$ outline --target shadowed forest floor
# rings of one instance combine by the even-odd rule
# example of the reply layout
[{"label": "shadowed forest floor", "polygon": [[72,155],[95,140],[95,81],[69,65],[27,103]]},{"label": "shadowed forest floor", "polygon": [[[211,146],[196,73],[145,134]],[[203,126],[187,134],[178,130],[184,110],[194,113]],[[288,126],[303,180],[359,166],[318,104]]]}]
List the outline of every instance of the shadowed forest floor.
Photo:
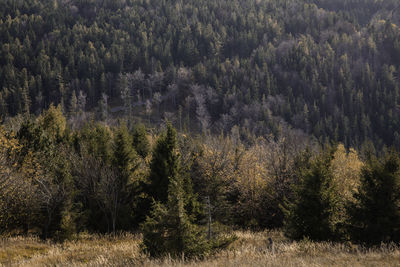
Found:
[{"label": "shadowed forest floor", "polygon": [[[307,241],[295,242],[287,241],[280,232],[236,232],[238,239],[225,250],[219,252],[201,261],[185,261],[166,258],[154,260],[140,252],[140,235],[128,234],[121,234],[116,237],[91,235],[80,235],[78,239],[60,244],[55,244],[41,241],[34,237],[23,237],[3,238],[0,242],[0,266],[133,266],[256,266],[400,266],[400,247],[392,245],[387,245],[374,249],[365,249],[349,244],[319,243]],[[272,237],[274,244],[271,248],[268,243],[268,237]]]}]

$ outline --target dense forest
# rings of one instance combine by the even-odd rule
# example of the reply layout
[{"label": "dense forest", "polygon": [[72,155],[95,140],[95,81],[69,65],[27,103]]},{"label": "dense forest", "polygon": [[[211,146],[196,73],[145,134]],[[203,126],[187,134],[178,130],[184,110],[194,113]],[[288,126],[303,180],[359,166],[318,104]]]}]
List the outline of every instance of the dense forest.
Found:
[{"label": "dense forest", "polygon": [[31,234],[57,241],[71,239],[79,232],[114,233],[121,231],[139,231],[143,236],[143,250],[151,256],[203,257],[228,245],[236,236],[227,234],[232,229],[282,229],[287,237],[295,240],[348,241],[365,245],[378,245],[382,242],[400,242],[400,115],[400,6],[396,0],[54,0],[3,0],[0,9],[0,235]]},{"label": "dense forest", "polygon": [[[242,137],[279,135],[283,128],[295,128],[315,137],[323,143],[327,140],[343,142],[346,146],[359,148],[370,139],[378,149],[393,145],[400,149],[399,93],[398,68],[400,61],[400,10],[396,0],[277,0],[215,1],[207,0],[195,1],[83,0],[25,1],[3,0],[0,9],[0,90],[0,113],[3,119],[23,113],[38,114],[52,103],[61,105],[65,113],[72,117],[79,111],[89,112],[92,118],[105,120],[122,114],[132,120],[139,119],[157,124],[167,118],[181,129],[197,132],[229,133],[234,126],[242,127]],[[79,115],[74,121],[79,126],[83,118]]]},{"label": "dense forest", "polygon": [[[202,257],[225,246],[236,238],[225,234],[231,229],[283,229],[288,237],[295,239],[346,241],[375,245],[383,242],[400,241],[400,157],[394,150],[385,151],[378,159],[371,146],[361,153],[338,144],[320,146],[303,134],[288,132],[278,139],[257,137],[250,146],[241,141],[238,126],[229,134],[193,136],[177,132],[168,121],[158,134],[141,124],[134,124],[130,129],[124,121],[115,126],[109,126],[101,122],[89,122],[78,129],[72,129],[62,111],[62,106],[51,106],[36,118],[26,118],[20,122],[4,123],[0,129],[0,233],[4,235],[23,234],[35,234],[45,239],[60,241],[73,238],[75,234],[85,231],[92,233],[114,233],[120,231],[142,231],[144,248],[153,256],[172,254],[178,256],[183,253],[188,257]],[[17,132],[9,130],[19,124]]]}]

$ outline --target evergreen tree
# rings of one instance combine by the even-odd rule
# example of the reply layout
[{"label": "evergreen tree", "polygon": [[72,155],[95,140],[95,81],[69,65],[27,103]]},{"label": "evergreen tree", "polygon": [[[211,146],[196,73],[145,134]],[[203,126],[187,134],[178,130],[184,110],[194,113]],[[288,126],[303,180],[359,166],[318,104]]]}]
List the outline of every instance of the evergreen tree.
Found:
[{"label": "evergreen tree", "polygon": [[141,125],[138,125],[134,128],[132,136],[133,146],[139,155],[144,158],[149,154],[150,148],[150,144],[147,138],[146,128],[143,124],[139,124]]},{"label": "evergreen tree", "polygon": [[205,235],[198,226],[192,223],[185,208],[185,198],[186,194],[183,188],[183,179],[179,174],[175,173],[169,180],[168,191],[168,200],[165,205],[159,202],[154,202],[151,213],[142,226],[143,232],[143,245],[145,250],[152,256],[164,256],[168,254],[174,257],[179,257],[183,255],[187,258],[198,257],[203,257],[210,251],[210,243],[206,240]]},{"label": "evergreen tree", "polygon": [[132,140],[127,128],[126,125],[122,125],[117,131],[114,139],[113,158],[113,166],[116,168],[118,177],[113,186],[115,187],[115,193],[117,209],[112,219],[112,228],[114,232],[119,221],[121,227],[128,228],[131,220],[132,212],[133,189],[132,187],[134,175],[139,166],[138,156],[132,145]]},{"label": "evergreen tree", "polygon": [[332,220],[333,215],[335,211],[335,198],[332,183],[332,175],[330,167],[331,156],[323,155],[312,161],[310,167],[302,169],[299,184],[295,186],[293,201],[289,203],[283,208],[285,213],[284,231],[287,236],[294,239],[301,239],[305,237],[315,240],[328,240],[334,237],[335,226]]},{"label": "evergreen tree", "polygon": [[168,124],[166,132],[162,134],[158,140],[155,148],[153,152],[152,160],[150,164],[150,168],[149,183],[146,190],[149,197],[164,204],[168,202],[168,186],[171,178],[176,177],[179,172],[178,166],[179,162],[178,156],[176,152],[176,131],[169,122]]},{"label": "evergreen tree", "polygon": [[354,195],[356,203],[350,204],[348,208],[350,216],[350,232],[352,239],[362,243],[371,244],[378,244],[382,242],[388,242],[392,241],[396,242],[400,242],[400,160],[398,156],[395,152],[390,152],[382,161],[371,157],[362,170],[361,177],[361,184],[358,190]]},{"label": "evergreen tree", "polygon": [[137,155],[136,151],[132,148],[132,138],[128,131],[126,125],[121,125],[117,131],[114,140],[114,165],[118,170],[121,177],[121,182],[124,184],[128,183],[131,176],[133,172],[137,167]]},{"label": "evergreen tree", "polygon": [[76,189],[73,180],[70,168],[70,162],[63,157],[59,161],[57,164],[57,169],[55,170],[58,176],[55,184],[59,186],[59,193],[62,197],[60,202],[60,206],[56,211],[60,214],[56,214],[57,228],[53,235],[53,237],[59,241],[62,241],[67,239],[71,239],[77,231],[77,227],[76,222],[79,212],[80,212],[75,202]]}]

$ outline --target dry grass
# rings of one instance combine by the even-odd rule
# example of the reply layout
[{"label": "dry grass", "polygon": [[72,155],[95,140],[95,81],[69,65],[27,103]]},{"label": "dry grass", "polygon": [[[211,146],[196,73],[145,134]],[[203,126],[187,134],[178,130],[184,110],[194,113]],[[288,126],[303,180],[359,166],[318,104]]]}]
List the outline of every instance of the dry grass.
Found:
[{"label": "dry grass", "polygon": [[[155,266],[400,266],[400,247],[387,245],[380,248],[367,250],[351,245],[327,243],[318,243],[305,241],[299,242],[291,242],[285,239],[280,232],[262,232],[258,233],[244,232],[237,232],[238,239],[226,250],[220,252],[202,261],[195,261],[185,262],[181,260],[174,260],[167,258],[157,260],[151,259],[140,252],[140,235],[128,234],[123,234],[116,237],[108,236],[82,235],[75,241],[69,241],[62,244],[56,244],[41,241],[33,237],[27,237],[5,238],[0,240],[0,266],[146,266],[150,267]],[[267,237],[272,237],[274,245],[270,248]]]}]

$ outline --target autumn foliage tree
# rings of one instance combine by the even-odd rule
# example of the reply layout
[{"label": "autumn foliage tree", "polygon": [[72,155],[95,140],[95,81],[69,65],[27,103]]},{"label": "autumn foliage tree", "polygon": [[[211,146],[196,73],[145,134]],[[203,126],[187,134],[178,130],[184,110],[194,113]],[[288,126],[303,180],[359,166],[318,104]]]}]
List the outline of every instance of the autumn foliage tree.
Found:
[{"label": "autumn foliage tree", "polygon": [[347,152],[343,144],[339,144],[334,152],[330,167],[333,177],[332,184],[337,200],[337,210],[333,215],[333,220],[337,226],[336,229],[338,235],[344,237],[346,233],[345,227],[349,219],[349,215],[345,206],[355,202],[354,194],[357,192],[360,182],[361,169],[363,168],[364,164],[359,158],[357,152],[351,147]]},{"label": "autumn foliage tree", "polygon": [[7,134],[2,126],[0,129],[0,162],[1,166],[0,173],[0,226],[2,233],[11,232],[26,232],[37,224],[40,216],[41,200],[37,182],[40,178],[40,165],[29,155],[25,157],[21,163],[18,162],[18,155],[21,151],[22,147],[16,138]]}]

